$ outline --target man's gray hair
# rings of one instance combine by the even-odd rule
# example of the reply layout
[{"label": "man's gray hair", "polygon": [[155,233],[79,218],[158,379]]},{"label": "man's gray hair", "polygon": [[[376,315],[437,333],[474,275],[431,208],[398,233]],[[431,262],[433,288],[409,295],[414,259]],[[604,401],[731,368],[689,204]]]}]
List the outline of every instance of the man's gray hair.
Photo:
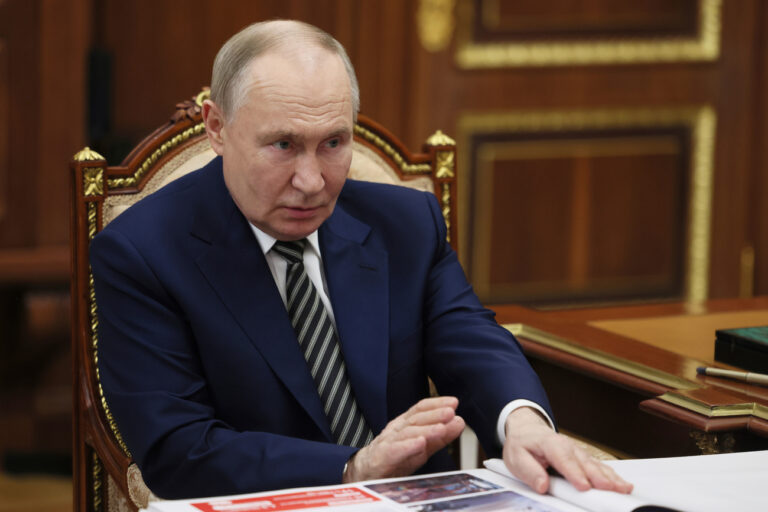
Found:
[{"label": "man's gray hair", "polygon": [[354,118],[356,119],[360,108],[359,87],[353,66],[343,46],[328,33],[312,25],[299,21],[276,20],[254,23],[243,29],[228,40],[219,51],[214,61],[211,82],[211,98],[223,111],[226,119],[231,120],[243,101],[245,95],[243,90],[246,85],[247,69],[252,60],[272,49],[296,41],[297,37],[306,42],[328,50],[341,58],[349,77]]}]

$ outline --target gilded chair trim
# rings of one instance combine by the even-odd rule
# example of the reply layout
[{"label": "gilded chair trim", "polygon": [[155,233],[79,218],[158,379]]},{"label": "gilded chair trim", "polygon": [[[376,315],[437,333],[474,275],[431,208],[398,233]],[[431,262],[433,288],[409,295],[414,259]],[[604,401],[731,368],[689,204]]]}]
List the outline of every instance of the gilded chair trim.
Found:
[{"label": "gilded chair trim", "polygon": [[438,130],[427,139],[426,144],[432,146],[455,146],[456,144],[455,140],[450,137],[442,132],[442,130]]},{"label": "gilded chair trim", "polygon": [[193,137],[201,134],[205,132],[205,127],[204,123],[199,123],[182,131],[165,142],[140,164],[134,174],[128,177],[107,179],[108,189],[113,190],[136,187],[140,181],[148,171],[152,167],[163,157],[179,145]]},{"label": "gilded chair trim", "polygon": [[[109,408],[102,388],[99,371],[98,360],[98,318],[93,275],[89,265],[88,282],[88,313],[90,324],[90,329],[92,356],[94,366],[96,383],[98,389],[99,399],[108,424],[119,446],[128,457],[132,457],[121,435]],[[98,227],[97,202],[88,202],[87,223],[88,221],[88,241],[90,242],[97,233]]]},{"label": "gilded chair trim", "polygon": [[394,148],[378,135],[371,131],[357,124],[354,127],[354,133],[369,142],[382,151],[393,160],[403,173],[407,175],[418,174],[430,174],[431,170],[430,164],[411,164],[407,163],[404,157]]},{"label": "gilded chair trim", "polygon": [[92,499],[93,511],[101,511],[103,482],[102,479],[102,465],[96,452],[94,451],[92,455],[91,475],[92,481],[92,490],[93,494]]},{"label": "gilded chair trim", "polygon": [[73,160],[79,162],[105,160],[104,157],[97,152],[86,146],[81,150],[76,153],[73,157]]},{"label": "gilded chair trim", "polygon": [[[156,173],[152,177],[151,181],[138,192],[126,195],[124,194],[113,194],[105,197],[102,209],[102,222],[103,226],[108,225],[114,218],[131,205],[154,192],[160,188],[160,184],[165,184],[166,179],[170,176],[187,161],[197,155],[204,153],[208,148],[209,143],[207,138],[203,138],[192,144],[177,154],[169,161]],[[206,146],[205,150],[200,146]]]}]

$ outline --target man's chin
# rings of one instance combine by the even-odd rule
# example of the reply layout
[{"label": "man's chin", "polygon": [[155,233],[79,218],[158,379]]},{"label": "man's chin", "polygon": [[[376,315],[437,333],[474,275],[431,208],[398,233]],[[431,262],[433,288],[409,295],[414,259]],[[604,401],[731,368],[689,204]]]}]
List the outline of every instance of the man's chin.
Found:
[{"label": "man's chin", "polygon": [[318,229],[323,222],[316,219],[312,219],[310,220],[286,222],[278,228],[274,234],[269,233],[278,240],[287,241],[291,241],[305,238]]}]

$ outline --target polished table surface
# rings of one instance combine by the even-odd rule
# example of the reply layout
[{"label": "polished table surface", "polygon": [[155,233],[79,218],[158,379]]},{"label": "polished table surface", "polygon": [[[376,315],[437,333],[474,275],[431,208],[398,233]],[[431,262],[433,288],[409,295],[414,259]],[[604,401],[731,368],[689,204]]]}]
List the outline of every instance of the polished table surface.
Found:
[{"label": "polished table surface", "polygon": [[749,299],[712,300],[701,304],[669,303],[543,311],[512,305],[496,305],[497,320],[516,334],[545,385],[561,428],[612,450],[619,455],[653,457],[768,448],[768,388],[725,379],[697,375],[696,368],[702,366],[732,367],[714,361],[715,329],[768,325],[768,296]]}]

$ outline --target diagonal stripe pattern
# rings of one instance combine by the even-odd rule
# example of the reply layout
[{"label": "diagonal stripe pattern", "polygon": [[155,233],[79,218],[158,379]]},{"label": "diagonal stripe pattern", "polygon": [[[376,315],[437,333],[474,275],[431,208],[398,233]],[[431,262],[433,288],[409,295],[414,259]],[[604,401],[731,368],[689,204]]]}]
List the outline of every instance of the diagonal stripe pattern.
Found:
[{"label": "diagonal stripe pattern", "polygon": [[315,287],[305,271],[303,260],[304,240],[289,242],[277,241],[272,249],[287,260],[286,288],[287,306],[290,319],[321,399],[333,435],[337,444],[358,447],[362,447],[371,442],[373,435],[355,400],[335,330],[327,311]]}]

